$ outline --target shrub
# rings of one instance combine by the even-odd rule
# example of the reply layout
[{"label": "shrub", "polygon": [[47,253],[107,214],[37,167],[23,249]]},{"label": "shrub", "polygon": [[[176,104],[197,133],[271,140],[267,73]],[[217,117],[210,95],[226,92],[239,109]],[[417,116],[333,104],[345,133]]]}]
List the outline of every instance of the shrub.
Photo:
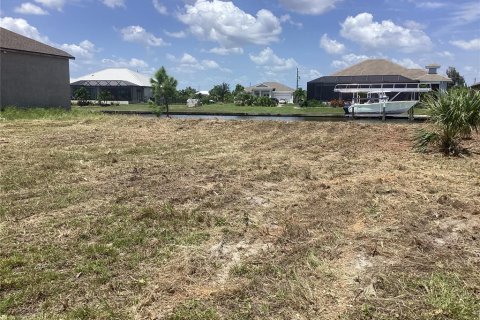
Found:
[{"label": "shrub", "polygon": [[236,95],[234,103],[239,106],[252,106],[254,103],[256,99],[256,97],[249,93],[245,92],[242,92]]},{"label": "shrub", "polygon": [[257,106],[270,107],[274,107],[277,105],[271,98],[267,97],[257,97],[254,103],[256,107]]},{"label": "shrub", "polygon": [[89,104],[88,100],[89,96],[88,90],[84,87],[81,87],[75,91],[74,95],[74,99],[78,100],[78,106],[84,106],[89,105]]},{"label": "shrub", "polygon": [[422,129],[418,131],[415,137],[415,148],[422,152],[427,151],[429,146],[435,146],[446,155],[457,155],[462,152],[461,143],[462,138],[470,137],[473,130],[477,131],[480,126],[480,92],[465,88],[460,87],[453,88],[448,91],[441,91],[433,92],[425,96],[420,103],[423,107],[427,108],[428,114],[431,116],[430,121],[432,125],[430,129]]},{"label": "shrub", "polygon": [[324,107],[325,105],[321,102],[317,100],[311,99],[313,100],[308,100],[303,102],[300,106],[303,107],[316,108],[320,107]]},{"label": "shrub", "polygon": [[335,107],[343,108],[345,106],[345,102],[342,100],[340,99],[336,100],[338,99],[334,99],[330,101],[330,106]]}]

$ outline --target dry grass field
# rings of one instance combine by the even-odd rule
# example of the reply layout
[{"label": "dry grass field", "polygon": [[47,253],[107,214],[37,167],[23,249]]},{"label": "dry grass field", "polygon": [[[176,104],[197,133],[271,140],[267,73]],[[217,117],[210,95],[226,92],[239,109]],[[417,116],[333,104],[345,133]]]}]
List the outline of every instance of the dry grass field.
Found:
[{"label": "dry grass field", "polygon": [[471,156],[452,158],[433,153],[420,155],[412,150],[411,136],[422,124],[342,122],[281,122],[172,120],[129,117],[89,117],[70,120],[21,120],[0,122],[0,319],[373,319],[480,319],[480,137],[465,141],[471,152]]}]

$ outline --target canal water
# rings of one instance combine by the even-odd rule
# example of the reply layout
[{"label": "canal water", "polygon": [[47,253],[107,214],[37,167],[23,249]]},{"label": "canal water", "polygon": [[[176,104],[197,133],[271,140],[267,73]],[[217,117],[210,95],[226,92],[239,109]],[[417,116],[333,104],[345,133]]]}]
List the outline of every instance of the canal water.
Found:
[{"label": "canal water", "polygon": [[[261,116],[255,115],[251,116],[243,115],[203,115],[189,114],[187,115],[184,114],[180,115],[170,115],[169,118],[176,119],[194,119],[217,120],[244,120],[267,121],[272,121],[295,122],[302,121],[325,122],[337,122],[360,121],[368,121],[381,122],[381,116],[356,117],[355,119],[345,116],[272,116]],[[402,115],[398,116],[388,116],[386,120],[388,122],[410,122],[406,116]],[[426,118],[417,116],[414,120],[417,122],[426,120]],[[142,116],[155,118],[157,116],[150,114],[146,114]],[[163,115],[159,118],[167,118],[167,115]]]}]

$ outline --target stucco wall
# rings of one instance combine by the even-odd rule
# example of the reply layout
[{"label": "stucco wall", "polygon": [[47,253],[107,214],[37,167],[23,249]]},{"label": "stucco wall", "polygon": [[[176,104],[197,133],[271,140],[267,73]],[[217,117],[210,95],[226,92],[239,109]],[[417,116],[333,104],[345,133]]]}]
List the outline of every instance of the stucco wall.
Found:
[{"label": "stucco wall", "polygon": [[11,52],[0,51],[0,106],[39,107],[57,107],[70,108],[69,62],[68,58],[64,58],[42,55]]}]

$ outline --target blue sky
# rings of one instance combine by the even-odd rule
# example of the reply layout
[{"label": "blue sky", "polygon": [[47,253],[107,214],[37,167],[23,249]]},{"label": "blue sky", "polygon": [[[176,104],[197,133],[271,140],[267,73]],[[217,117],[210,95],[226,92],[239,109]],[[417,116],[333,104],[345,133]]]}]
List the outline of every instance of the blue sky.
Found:
[{"label": "blue sky", "polygon": [[75,78],[107,67],[125,67],[150,75],[162,65],[179,81],[179,89],[191,86],[199,90],[209,90],[216,84],[228,82],[233,88],[237,82],[245,86],[266,81],[277,81],[295,87],[296,67],[300,70],[300,86],[306,88],[306,82],[372,57],[386,58],[410,68],[422,68],[433,61],[442,65],[442,74],[448,66],[455,66],[469,84],[480,81],[480,1],[422,0],[237,0],[230,1],[206,0],[2,0],[0,10],[0,26],[63,49],[76,57],[71,63],[71,77]]}]

